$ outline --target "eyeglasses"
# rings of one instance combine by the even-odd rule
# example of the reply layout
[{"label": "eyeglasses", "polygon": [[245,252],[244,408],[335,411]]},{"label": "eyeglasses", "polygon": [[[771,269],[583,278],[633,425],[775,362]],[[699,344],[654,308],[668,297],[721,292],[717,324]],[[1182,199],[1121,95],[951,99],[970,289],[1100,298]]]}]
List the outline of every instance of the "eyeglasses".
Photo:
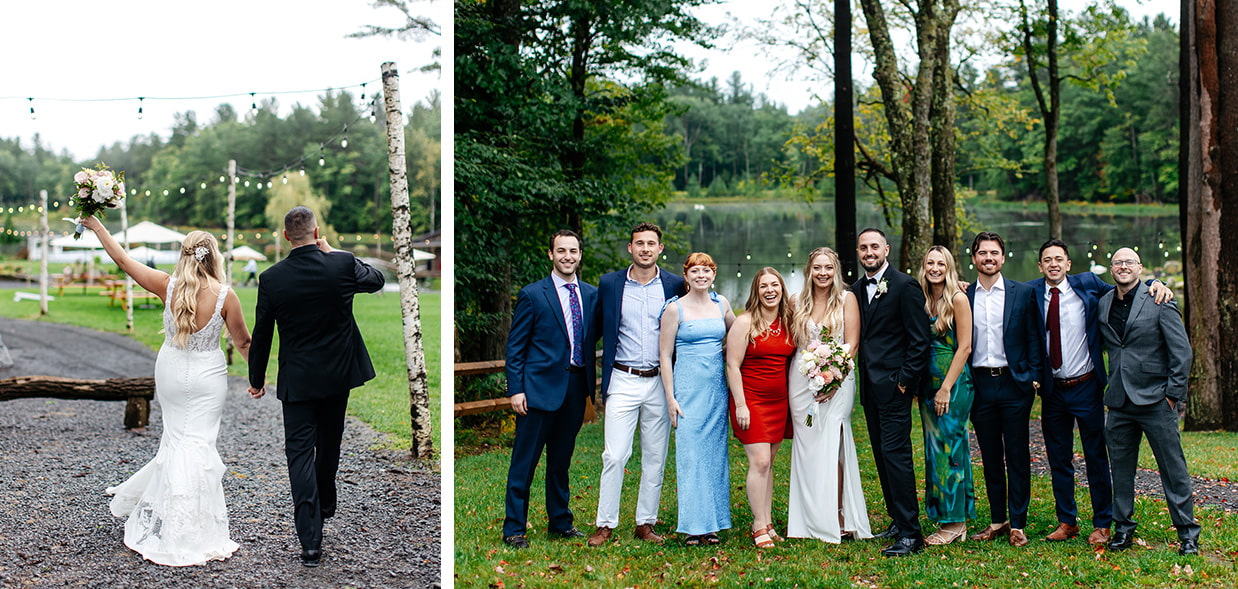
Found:
[{"label": "eyeglasses", "polygon": [[1121,267],[1133,268],[1140,265],[1140,262],[1135,260],[1111,260],[1111,265],[1116,268],[1123,268]]}]

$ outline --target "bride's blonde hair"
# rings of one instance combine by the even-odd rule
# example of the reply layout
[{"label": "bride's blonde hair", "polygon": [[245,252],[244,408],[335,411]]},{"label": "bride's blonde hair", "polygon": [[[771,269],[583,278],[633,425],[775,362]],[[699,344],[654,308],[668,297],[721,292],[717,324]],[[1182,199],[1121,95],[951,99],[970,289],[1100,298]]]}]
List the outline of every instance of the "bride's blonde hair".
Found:
[{"label": "bride's blonde hair", "polygon": [[224,284],[224,271],[222,258],[216,239],[210,233],[203,231],[192,231],[183,239],[180,255],[172,275],[176,282],[169,303],[176,331],[173,342],[178,348],[185,348],[190,336],[197,328],[195,323],[197,298],[199,288],[211,278]]},{"label": "bride's blonde hair", "polygon": [[798,346],[807,346],[809,342],[818,337],[819,333],[810,333],[808,323],[814,312],[814,295],[817,288],[813,276],[812,267],[817,256],[825,256],[827,260],[834,268],[834,277],[828,290],[822,326],[826,327],[830,334],[836,334],[843,325],[845,293],[848,286],[842,281],[842,268],[838,254],[829,247],[818,247],[810,252],[804,267],[804,285],[797,298],[793,314],[792,332]]}]

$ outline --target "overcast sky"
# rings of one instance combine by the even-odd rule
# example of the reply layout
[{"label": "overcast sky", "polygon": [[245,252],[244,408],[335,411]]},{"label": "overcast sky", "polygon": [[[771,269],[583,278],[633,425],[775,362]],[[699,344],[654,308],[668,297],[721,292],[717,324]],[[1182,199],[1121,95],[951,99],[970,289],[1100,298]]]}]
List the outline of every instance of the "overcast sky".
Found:
[{"label": "overcast sky", "polygon": [[[395,9],[374,9],[367,0],[331,0],[323,3],[286,0],[218,0],[194,3],[161,0],[124,0],[108,2],[76,0],[9,1],[0,13],[0,138],[21,137],[27,146],[36,132],[55,151],[67,150],[79,161],[94,157],[101,146],[155,132],[167,138],[176,112],[195,110],[201,123],[209,120],[217,105],[228,100],[242,113],[252,104],[248,93],[256,91],[259,102],[276,92],[309,91],[275,96],[285,114],[293,104],[316,105],[322,89],[354,86],[368,81],[367,97],[379,88],[382,62],[394,61],[401,72],[401,95],[406,110],[440,84],[438,73],[424,74],[412,71],[432,61],[432,49],[447,44],[433,35],[420,42],[378,38],[354,39],[345,37],[368,24],[398,26],[404,17]],[[449,1],[411,3],[422,14],[436,13],[441,25],[451,7]],[[207,97],[233,94],[241,97],[192,100],[162,100],[158,98]],[[145,116],[138,120],[139,95],[148,97],[142,105]],[[31,121],[27,97],[34,97],[35,119]]]},{"label": "overcast sky", "polygon": [[[764,94],[774,101],[786,105],[791,113],[795,113],[818,101],[813,92],[832,98],[833,88],[830,82],[807,71],[793,72],[776,66],[781,56],[769,52],[754,41],[729,36],[718,41],[716,50],[704,50],[687,44],[679,46],[685,55],[703,62],[706,66],[703,72],[693,77],[704,80],[715,77],[724,83],[734,71],[740,71],[743,79],[755,92]],[[787,5],[790,0],[767,1],[729,0],[718,4],[703,6],[698,11],[699,17],[711,24],[727,24],[731,27],[757,24],[760,19],[770,19],[775,12],[774,4]],[[1135,20],[1161,13],[1167,14],[1172,22],[1177,22],[1180,9],[1179,0],[1117,0],[1117,4],[1129,10]],[[1075,12],[1088,3],[1079,0],[1059,0],[1060,10]],[[871,78],[862,72],[858,60],[853,66],[855,78],[859,83],[871,83]],[[860,18],[858,5],[853,8],[853,18]]]}]

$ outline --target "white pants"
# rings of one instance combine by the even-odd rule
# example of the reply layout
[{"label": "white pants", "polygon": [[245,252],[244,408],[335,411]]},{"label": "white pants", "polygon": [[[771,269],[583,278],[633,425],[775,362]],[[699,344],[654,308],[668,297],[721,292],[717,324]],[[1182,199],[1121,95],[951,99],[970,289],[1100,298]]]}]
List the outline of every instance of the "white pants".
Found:
[{"label": "white pants", "polygon": [[657,520],[670,432],[670,423],[661,377],[640,377],[608,367],[612,371],[605,406],[603,466],[599,484],[599,498],[596,525],[600,527],[616,528],[619,520],[620,503],[625,467],[631,455],[636,425],[640,424],[641,464],[641,476],[635,518],[637,525],[655,524]]}]

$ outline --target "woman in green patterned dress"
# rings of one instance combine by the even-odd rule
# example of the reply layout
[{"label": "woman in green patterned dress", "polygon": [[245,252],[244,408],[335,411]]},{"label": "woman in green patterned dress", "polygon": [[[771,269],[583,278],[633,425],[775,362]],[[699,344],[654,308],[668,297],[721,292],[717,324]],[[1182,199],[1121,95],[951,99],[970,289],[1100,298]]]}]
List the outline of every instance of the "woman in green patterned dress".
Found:
[{"label": "woman in green patterned dress", "polygon": [[972,317],[968,299],[961,289],[953,255],[940,245],[928,249],[918,276],[926,298],[925,308],[931,327],[931,358],[928,378],[924,382],[920,397],[920,406],[925,444],[926,476],[925,509],[929,519],[938,523],[939,529],[925,539],[926,544],[939,545],[966,540],[966,520],[976,517],[968,430],[967,425],[974,397],[969,361],[972,345]]}]

